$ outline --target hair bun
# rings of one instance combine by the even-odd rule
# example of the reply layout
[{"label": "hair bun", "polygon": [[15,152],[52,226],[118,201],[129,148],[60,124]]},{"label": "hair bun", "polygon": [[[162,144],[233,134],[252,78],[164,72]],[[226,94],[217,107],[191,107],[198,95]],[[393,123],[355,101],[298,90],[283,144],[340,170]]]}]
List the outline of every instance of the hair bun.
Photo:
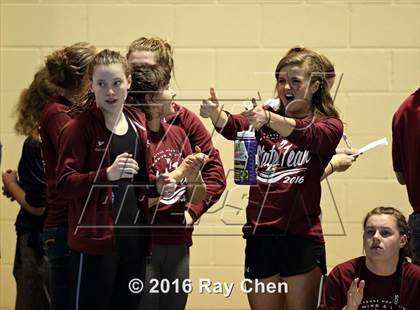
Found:
[{"label": "hair bun", "polygon": [[50,81],[60,87],[65,88],[71,88],[76,86],[77,82],[74,77],[78,75],[76,66],[71,64],[71,61],[67,55],[65,50],[60,50],[55,52],[51,55],[47,57],[46,64],[50,77]]},{"label": "hair bun", "polygon": [[46,64],[50,78],[50,81],[58,85],[62,85],[64,82],[66,78],[66,69],[68,61],[68,60],[65,54],[61,51],[57,51],[47,57]]}]

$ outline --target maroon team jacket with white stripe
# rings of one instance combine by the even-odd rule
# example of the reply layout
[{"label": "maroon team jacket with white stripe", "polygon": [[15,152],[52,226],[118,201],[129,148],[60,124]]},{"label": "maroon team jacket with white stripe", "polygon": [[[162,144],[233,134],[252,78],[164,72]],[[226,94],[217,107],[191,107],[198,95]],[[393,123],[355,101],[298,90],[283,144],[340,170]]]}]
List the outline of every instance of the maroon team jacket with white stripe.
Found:
[{"label": "maroon team jacket with white stripe", "polygon": [[[203,179],[206,185],[206,195],[200,204],[187,203],[188,211],[196,221],[203,214],[213,205],[217,202],[223,193],[226,187],[226,179],[224,170],[218,150],[213,145],[211,136],[197,115],[190,110],[175,103],[173,107],[175,112],[165,117],[163,121],[169,125],[181,127],[187,136],[192,149],[193,151],[195,146],[200,146],[202,153],[209,155],[209,159],[201,171]],[[188,227],[186,238],[187,245],[192,245],[192,231],[193,227]]]},{"label": "maroon team jacket with white stripe", "polygon": [[[320,242],[324,242],[321,224],[321,210],[320,206],[321,190],[320,180],[325,168],[335,153],[335,149],[341,139],[343,131],[343,125],[339,119],[332,117],[323,117],[317,121],[313,121],[312,118],[296,119],[296,127],[288,137],[284,137],[265,125],[255,133],[258,142],[257,157],[257,185],[250,186],[248,206],[246,210],[247,222],[243,229],[245,237],[251,233],[258,232],[257,228],[269,227],[310,238]],[[215,128],[227,139],[234,140],[238,131],[248,130],[248,123],[242,115],[233,115],[228,113],[228,121],[224,128]],[[270,107],[271,112],[275,113]]]},{"label": "maroon team jacket with white stripe", "polygon": [[[114,244],[113,225],[112,184],[107,178],[106,169],[112,164],[110,160],[110,140],[111,133],[106,127],[102,112],[95,106],[68,122],[61,132],[59,145],[60,149],[57,167],[57,186],[59,194],[63,199],[67,199],[69,204],[68,215],[68,245],[73,250],[93,255],[104,255],[112,253]],[[149,215],[147,193],[148,171],[150,163],[147,154],[147,138],[145,115],[135,108],[124,106],[124,111],[134,124],[146,163],[139,163],[140,168],[139,173],[144,173],[143,177],[146,181],[144,186],[136,186],[139,208],[145,223],[149,221]]]},{"label": "maroon team jacket with white stripe", "polygon": [[213,204],[217,202],[226,187],[226,179],[225,174],[218,150],[213,145],[211,138],[211,136],[201,121],[195,113],[180,105],[174,103],[174,108],[175,112],[165,117],[164,120],[168,125],[173,125],[181,127],[185,132],[189,140],[192,150],[198,145],[201,149],[202,153],[206,154],[210,157],[202,171],[202,175],[203,179],[206,184],[206,194],[201,204],[196,205],[190,204],[190,210],[195,218],[197,219],[210,208]]},{"label": "maroon team jacket with white stripe", "polygon": [[[190,245],[190,240],[189,227],[186,226],[184,213],[188,206],[187,199],[187,185],[186,180],[182,180],[173,193],[165,197],[161,196],[157,204],[150,208],[151,222],[151,233],[152,243],[159,244],[183,244]],[[190,144],[184,130],[178,126],[170,126],[163,124],[158,132],[149,131],[149,157],[152,163],[150,168],[149,177],[151,180],[156,179],[161,174],[170,172],[178,168],[186,157],[192,153]]]}]

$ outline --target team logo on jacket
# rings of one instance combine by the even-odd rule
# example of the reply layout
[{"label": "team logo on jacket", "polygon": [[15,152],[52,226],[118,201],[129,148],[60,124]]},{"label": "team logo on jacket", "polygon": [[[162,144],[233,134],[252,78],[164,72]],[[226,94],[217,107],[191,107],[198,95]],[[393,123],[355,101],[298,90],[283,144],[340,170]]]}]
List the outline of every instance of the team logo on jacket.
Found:
[{"label": "team logo on jacket", "polygon": [[[156,178],[161,174],[168,173],[178,168],[183,159],[182,155],[179,150],[173,149],[165,149],[156,153],[153,158],[152,168],[155,172]],[[166,196],[161,196],[159,203],[167,205],[171,205],[177,202],[186,202],[186,182],[185,178],[176,186],[175,190]]]},{"label": "team logo on jacket", "polygon": [[169,196],[161,197],[159,202],[166,205],[171,205],[179,201],[180,202],[185,202],[186,198],[186,186],[181,186],[177,188],[173,194]]},{"label": "team logo on jacket", "polygon": [[292,184],[302,184],[304,181],[304,172],[307,170],[306,165],[311,161],[311,156],[308,150],[300,150],[293,144],[284,139],[283,138],[280,142],[274,143],[270,146],[259,145],[257,152],[257,164],[258,168],[257,173],[257,178],[260,182],[268,184],[276,183],[278,182]]},{"label": "team logo on jacket", "polygon": [[104,149],[105,142],[103,141],[97,141],[97,147],[95,149],[96,152],[101,152],[105,151],[105,147]]},{"label": "team logo on jacket", "polygon": [[289,184],[296,183],[301,184],[305,181],[303,176],[297,176],[300,172],[305,171],[308,169],[306,168],[298,168],[296,169],[289,169],[282,171],[277,172],[265,171],[258,172],[258,174],[257,179],[261,182],[269,184],[276,183],[283,179],[283,183],[291,183]]}]

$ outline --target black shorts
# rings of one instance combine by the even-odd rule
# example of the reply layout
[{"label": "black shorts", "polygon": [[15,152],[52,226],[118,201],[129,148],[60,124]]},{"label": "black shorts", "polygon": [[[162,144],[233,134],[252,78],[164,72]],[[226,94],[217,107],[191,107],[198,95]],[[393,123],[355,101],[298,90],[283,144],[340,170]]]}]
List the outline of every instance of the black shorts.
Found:
[{"label": "black shorts", "polygon": [[326,263],[325,244],[310,239],[280,231],[271,231],[252,235],[247,237],[245,253],[245,278],[252,279],[262,279],[276,275],[283,277],[287,277],[306,273],[319,266],[325,276],[327,272]]}]

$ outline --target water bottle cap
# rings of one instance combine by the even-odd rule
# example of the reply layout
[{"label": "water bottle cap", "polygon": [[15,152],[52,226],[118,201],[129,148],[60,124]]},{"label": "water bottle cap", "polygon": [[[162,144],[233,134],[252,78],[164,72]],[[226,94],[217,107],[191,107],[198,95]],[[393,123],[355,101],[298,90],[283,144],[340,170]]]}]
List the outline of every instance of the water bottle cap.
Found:
[{"label": "water bottle cap", "polygon": [[241,131],[237,133],[237,137],[240,138],[255,138],[255,131],[253,130],[249,130],[245,131]]},{"label": "water bottle cap", "polygon": [[279,109],[280,105],[280,99],[276,98],[277,99],[268,99],[268,100],[264,102],[264,106],[269,106],[275,111],[277,111]]}]

